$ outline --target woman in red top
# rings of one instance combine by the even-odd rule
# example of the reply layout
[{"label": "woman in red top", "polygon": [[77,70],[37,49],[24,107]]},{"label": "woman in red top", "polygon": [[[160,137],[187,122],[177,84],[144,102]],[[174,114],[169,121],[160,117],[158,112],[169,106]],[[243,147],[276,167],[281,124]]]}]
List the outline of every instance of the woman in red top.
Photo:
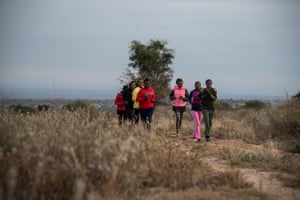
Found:
[{"label": "woman in red top", "polygon": [[124,93],[127,89],[127,86],[124,86],[121,92],[119,92],[116,96],[115,100],[114,102],[116,106],[117,104],[117,111],[119,123],[119,125],[122,125],[126,119],[125,120],[126,105],[125,107],[126,102],[125,102],[123,97]]},{"label": "woman in red top", "polygon": [[138,94],[136,99],[139,103],[141,118],[144,124],[144,128],[148,130],[149,131],[151,130],[151,126],[153,111],[155,104],[156,99],[156,95],[154,90],[150,85],[150,81],[149,79],[145,79],[144,82],[144,88],[141,88]]}]

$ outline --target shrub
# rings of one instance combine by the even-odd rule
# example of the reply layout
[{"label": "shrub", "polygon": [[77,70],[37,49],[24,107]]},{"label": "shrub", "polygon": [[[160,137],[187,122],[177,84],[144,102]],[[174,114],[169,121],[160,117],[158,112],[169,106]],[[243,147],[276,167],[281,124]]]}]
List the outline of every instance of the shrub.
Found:
[{"label": "shrub", "polygon": [[73,111],[79,109],[87,108],[88,104],[87,106],[87,103],[81,100],[76,100],[64,106],[63,108],[69,110],[69,111]]},{"label": "shrub", "polygon": [[288,153],[281,155],[276,154],[272,149],[265,149],[262,151],[255,151],[247,150],[242,148],[228,147],[219,150],[219,155],[224,159],[229,161],[231,165],[239,166],[246,168],[257,168],[267,170],[280,170],[285,171],[297,174],[300,169],[300,159],[295,157]]},{"label": "shrub", "polygon": [[289,151],[299,152],[299,148],[300,140],[299,142],[300,130],[300,101],[290,101],[280,105],[259,110],[251,109],[242,109],[226,111],[222,111],[216,112],[216,116],[213,122],[213,130],[214,135],[218,138],[231,139],[243,139],[244,141],[261,144],[265,141],[270,139],[281,138],[287,139],[291,137],[294,138],[293,145],[290,145]]},{"label": "shrub", "polygon": [[262,109],[266,107],[266,104],[264,102],[257,100],[249,100],[251,101],[247,101],[244,106],[244,108],[255,109]]},{"label": "shrub", "polygon": [[[1,110],[0,115],[0,199],[100,199],[104,198],[111,199],[115,196],[121,196],[127,199],[142,199],[151,188],[164,188],[168,191],[180,191],[196,187],[207,188],[221,188],[227,186],[232,189],[249,188],[250,186],[243,178],[239,172],[225,173],[220,173],[213,170],[206,164],[201,161],[201,153],[196,149],[190,149],[184,148],[175,141],[161,133],[154,127],[152,135],[144,132],[142,126],[136,126],[132,129],[128,127],[119,128],[117,121],[117,117],[109,113],[98,112],[95,107],[88,107],[87,110],[80,109],[73,112],[69,112],[65,110],[53,110],[49,112],[41,112],[36,115],[17,115],[7,110]],[[159,127],[160,131],[171,131],[165,127]],[[163,118],[168,122],[168,118]]]},{"label": "shrub", "polygon": [[[79,109],[72,111],[53,109],[49,112],[40,112],[34,115],[20,115],[4,107],[0,109],[0,199],[148,199],[158,188],[166,192],[158,195],[157,199],[175,199],[161,196],[170,194],[177,199],[177,193],[188,194],[190,190],[196,190],[193,199],[216,199],[203,197],[202,193],[215,191],[218,197],[222,196],[222,190],[232,194],[230,199],[256,199],[257,194],[240,171],[230,169],[223,171],[210,166],[203,158],[211,154],[230,161],[232,165],[270,170],[282,170],[298,176],[285,181],[291,187],[299,187],[299,178],[300,164],[299,157],[291,153],[284,153],[271,149],[253,149],[237,145],[225,145],[223,149],[219,148],[213,143],[207,144],[190,142],[193,131],[193,121],[188,111],[184,116],[181,137],[174,139],[175,117],[171,109],[155,109],[152,134],[145,133],[142,126],[125,125],[119,128],[115,112],[102,112],[95,106],[89,105],[84,109]],[[241,139],[252,142],[256,142],[274,145],[268,142],[275,137],[290,137],[293,141],[294,147],[289,146],[291,152],[299,151],[299,131],[300,101],[292,101],[276,107],[259,110],[248,109],[228,110],[217,111],[213,124],[213,136],[229,139]],[[238,191],[254,191],[249,193],[250,198],[243,198],[233,197]],[[182,197],[178,199],[191,199]]]},{"label": "shrub", "polygon": [[296,188],[300,188],[300,173],[299,171],[293,176],[284,176],[280,174],[279,174],[276,176],[275,176],[278,180],[282,181],[285,186],[288,187]]},{"label": "shrub", "polygon": [[280,137],[295,136],[299,137],[300,135],[300,102],[298,101],[291,101],[272,109],[269,111],[270,127],[272,130],[272,136],[275,137]]},{"label": "shrub", "polygon": [[22,114],[31,113],[35,113],[36,111],[33,107],[21,105],[20,104],[18,105],[14,105],[10,107],[11,109],[18,113],[24,113]]},{"label": "shrub", "polygon": [[216,100],[215,106],[217,110],[228,110],[232,109],[232,106],[228,103],[224,101],[220,100],[218,100],[217,102]]},{"label": "shrub", "polygon": [[293,99],[300,100],[300,90],[298,93],[293,96]]},{"label": "shrub", "polygon": [[41,104],[43,105],[38,105],[38,109],[39,113],[41,111],[48,111],[51,107],[52,106],[45,104]]}]

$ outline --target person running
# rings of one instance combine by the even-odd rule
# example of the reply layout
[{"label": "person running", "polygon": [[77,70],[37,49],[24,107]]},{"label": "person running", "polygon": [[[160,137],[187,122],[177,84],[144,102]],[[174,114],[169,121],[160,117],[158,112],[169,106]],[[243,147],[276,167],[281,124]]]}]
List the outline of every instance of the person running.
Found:
[{"label": "person running", "polygon": [[125,114],[126,106],[125,108],[125,103],[123,99],[123,98],[125,91],[129,88],[126,86],[124,86],[122,90],[118,93],[117,94],[115,98],[114,104],[117,105],[117,112],[119,124],[120,126],[124,123],[126,119]]},{"label": "person running", "polygon": [[212,87],[212,81],[211,79],[207,79],[205,83],[206,83],[206,87],[203,91],[199,96],[202,101],[203,105],[203,114],[205,125],[205,136],[207,141],[210,141],[210,132],[212,125],[212,121],[215,111],[215,102],[217,99],[217,91],[216,89]]},{"label": "person running", "polygon": [[143,121],[144,127],[144,128],[150,132],[151,130],[151,125],[153,112],[156,99],[156,95],[154,89],[151,87],[149,79],[145,79],[144,82],[144,88],[141,88],[137,95],[137,97],[136,99],[139,103],[140,108],[141,120]]},{"label": "person running", "polygon": [[179,135],[179,131],[181,127],[182,122],[183,114],[186,110],[186,101],[187,101],[189,96],[188,91],[184,86],[183,84],[183,80],[179,78],[176,80],[176,84],[170,94],[170,100],[173,101],[172,106],[173,111],[175,112],[176,122],[176,134],[177,138]]},{"label": "person running", "polygon": [[133,123],[134,118],[133,107],[134,103],[132,99],[132,95],[133,91],[134,90],[136,86],[136,82],[135,81],[131,81],[128,88],[125,92],[123,97],[126,104],[125,105],[126,109],[125,116],[126,114],[126,119],[130,121],[129,122]]},{"label": "person running", "polygon": [[202,107],[202,100],[200,100],[199,96],[201,92],[201,83],[198,81],[196,81],[194,90],[192,90],[189,96],[189,101],[191,105],[191,112],[194,122],[194,128],[193,137],[195,140],[200,142],[201,140],[201,122],[203,118]]},{"label": "person running", "polygon": [[139,107],[139,102],[136,100],[138,92],[140,91],[140,89],[144,87],[144,81],[143,79],[139,79],[137,83],[137,87],[133,90],[132,94],[132,98],[134,105],[133,103],[134,113],[134,121],[136,125],[137,123],[138,125],[140,112]]}]

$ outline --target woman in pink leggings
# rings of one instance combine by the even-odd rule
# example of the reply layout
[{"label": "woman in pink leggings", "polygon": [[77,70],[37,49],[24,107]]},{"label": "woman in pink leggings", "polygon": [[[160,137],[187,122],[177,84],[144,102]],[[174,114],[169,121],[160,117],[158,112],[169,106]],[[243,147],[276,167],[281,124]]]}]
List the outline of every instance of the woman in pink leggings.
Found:
[{"label": "woman in pink leggings", "polygon": [[195,81],[195,89],[190,93],[189,97],[189,101],[191,104],[192,105],[191,112],[194,122],[194,131],[193,135],[194,141],[196,141],[200,142],[201,140],[201,127],[200,127],[202,119],[203,119],[202,108],[202,102],[198,97],[201,92],[201,84],[198,80],[196,83]]}]

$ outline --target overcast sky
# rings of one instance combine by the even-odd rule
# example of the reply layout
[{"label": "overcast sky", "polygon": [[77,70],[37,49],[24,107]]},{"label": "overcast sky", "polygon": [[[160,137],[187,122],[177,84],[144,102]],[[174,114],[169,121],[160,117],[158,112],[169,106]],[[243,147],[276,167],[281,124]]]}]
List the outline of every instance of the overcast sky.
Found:
[{"label": "overcast sky", "polygon": [[204,84],[205,79],[212,78],[220,96],[228,97],[233,96],[283,96],[286,89],[291,95],[300,90],[300,1],[295,0],[141,0],[15,0],[0,0],[0,89],[5,90],[9,88],[52,88],[55,82],[55,87],[59,89],[106,90],[117,91],[120,87],[118,78],[127,66],[129,62],[129,45],[132,40],[146,42],[152,39],[168,40],[168,47],[175,50],[175,58],[172,67],[175,72],[174,79],[178,77],[183,78],[187,87],[192,90],[194,80],[199,80]]}]

